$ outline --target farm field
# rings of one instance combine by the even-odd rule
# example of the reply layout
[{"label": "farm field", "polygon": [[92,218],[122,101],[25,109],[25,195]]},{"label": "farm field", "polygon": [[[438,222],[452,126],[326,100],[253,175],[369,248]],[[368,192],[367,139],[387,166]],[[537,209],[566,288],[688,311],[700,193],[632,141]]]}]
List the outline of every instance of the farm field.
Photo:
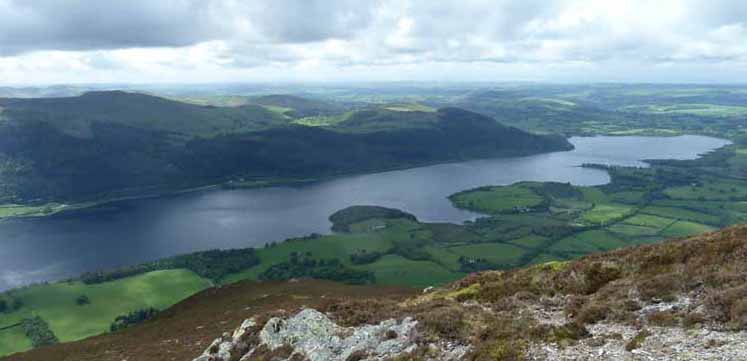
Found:
[{"label": "farm field", "polygon": [[[37,285],[11,291],[3,295],[7,298],[20,301],[22,307],[10,313],[0,313],[0,325],[12,324],[32,315],[39,316],[49,324],[49,328],[61,342],[77,340],[109,331],[110,325],[116,317],[137,310],[152,307],[158,309],[164,309],[182,300],[199,291],[211,286],[210,282],[187,270],[168,270],[153,272],[109,282],[87,285],[79,281]],[[16,327],[0,332],[16,340],[11,344],[6,341],[0,342],[5,353],[21,351],[31,346],[20,328]],[[89,303],[80,305],[75,302],[79,296],[87,296]]]}]

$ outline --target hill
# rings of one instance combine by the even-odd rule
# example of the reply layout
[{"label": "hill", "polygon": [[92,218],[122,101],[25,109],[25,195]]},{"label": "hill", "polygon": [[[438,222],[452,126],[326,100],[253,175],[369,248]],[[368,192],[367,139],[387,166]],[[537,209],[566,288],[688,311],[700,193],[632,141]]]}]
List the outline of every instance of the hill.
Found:
[{"label": "hill", "polygon": [[256,105],[247,105],[236,107],[225,107],[203,106],[180,102],[149,95],[119,91],[96,91],[73,97],[0,100],[0,104],[4,109],[4,116],[18,123],[38,121],[47,123],[64,133],[78,137],[91,138],[94,124],[113,124],[135,128],[196,136],[257,130],[284,124],[285,119],[278,114]]},{"label": "hill", "polygon": [[[73,343],[53,346],[11,356],[6,360],[161,360],[166,353],[177,359],[196,358],[203,350],[216,360],[223,360],[218,347],[208,347],[216,336],[221,349],[239,356],[259,343],[274,342],[275,355],[290,355],[325,332],[352,332],[361,337],[382,337],[390,348],[362,348],[358,359],[406,347],[398,359],[423,360],[440,355],[444,359],[485,360],[527,360],[590,359],[594,358],[644,360],[694,359],[703,360],[743,359],[747,352],[747,309],[745,305],[747,270],[747,226],[738,226],[695,237],[595,254],[572,261],[547,263],[509,271],[491,271],[474,274],[447,286],[416,295],[390,288],[349,286],[311,280],[256,284],[248,282],[207,290],[171,308],[152,320],[126,330]],[[221,333],[230,331],[245,318],[246,332],[220,338]],[[250,359],[259,359],[270,350],[262,345]],[[284,337],[291,334],[303,336],[288,344]],[[333,340],[322,344],[334,348]],[[311,355],[299,353],[296,360]],[[238,339],[246,343],[245,347],[238,346]],[[324,312],[318,315],[309,307]],[[304,319],[306,327],[296,323]]]},{"label": "hill", "polygon": [[523,155],[570,149],[571,145],[561,137],[535,135],[499,124],[490,118],[454,108],[441,109],[437,112],[402,112],[381,110],[373,117],[355,112],[338,126],[314,127],[290,124],[285,116],[261,106],[217,107],[183,103],[153,96],[115,91],[87,93],[77,98],[0,99],[0,200],[4,203],[95,200],[124,195],[140,195],[147,192],[176,190],[237,180],[232,185],[269,183],[291,179],[305,179],[414,166],[430,163],[482,157]]}]

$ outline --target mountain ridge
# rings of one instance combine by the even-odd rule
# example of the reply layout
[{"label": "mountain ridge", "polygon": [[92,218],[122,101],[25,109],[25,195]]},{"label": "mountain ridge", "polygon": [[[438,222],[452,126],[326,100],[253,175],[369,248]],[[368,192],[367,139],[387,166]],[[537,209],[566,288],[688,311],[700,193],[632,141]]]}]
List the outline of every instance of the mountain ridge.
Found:
[{"label": "mountain ridge", "polygon": [[[67,201],[96,198],[127,189],[136,194],[144,189],[181,189],[221,183],[238,178],[264,182],[280,179],[305,179],[414,166],[439,162],[486,157],[524,155],[572,149],[571,144],[559,136],[537,135],[501,125],[489,118],[473,113],[446,109],[435,113],[387,112],[389,124],[373,126],[375,119],[352,126],[313,127],[291,124],[285,116],[257,105],[234,107],[200,106],[142,94],[114,91],[110,92],[90,92],[78,97],[31,99],[1,99],[0,104],[4,121],[0,123],[0,179],[5,186],[0,195],[7,202],[27,202],[32,199]],[[412,126],[413,122],[428,117],[427,126]]]}]

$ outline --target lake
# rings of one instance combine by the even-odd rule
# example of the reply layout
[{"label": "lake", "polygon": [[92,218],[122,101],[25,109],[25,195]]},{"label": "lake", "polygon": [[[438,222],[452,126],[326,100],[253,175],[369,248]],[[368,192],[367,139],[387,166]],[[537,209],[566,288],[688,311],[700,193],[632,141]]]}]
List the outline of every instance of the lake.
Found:
[{"label": "lake", "polygon": [[476,160],[340,178],[297,187],[275,187],[258,189],[216,190],[156,198],[116,202],[95,210],[45,218],[7,220],[0,222],[0,290],[35,282],[61,279],[77,275],[83,272],[129,265],[187,252],[218,248],[237,248],[261,246],[268,242],[311,233],[328,233],[330,224],[327,218],[334,211],[356,204],[378,205],[402,209],[416,215],[420,220],[457,223],[476,218],[477,214],[454,208],[446,197],[456,192],[484,185],[513,183],[520,181],[549,181],[570,182],[577,185],[597,185],[606,183],[610,180],[606,171],[578,167],[585,162],[612,165],[645,166],[644,159],[692,159],[701,154],[728,144],[725,140],[699,136],[674,137],[571,137],[576,150],[523,157]]}]

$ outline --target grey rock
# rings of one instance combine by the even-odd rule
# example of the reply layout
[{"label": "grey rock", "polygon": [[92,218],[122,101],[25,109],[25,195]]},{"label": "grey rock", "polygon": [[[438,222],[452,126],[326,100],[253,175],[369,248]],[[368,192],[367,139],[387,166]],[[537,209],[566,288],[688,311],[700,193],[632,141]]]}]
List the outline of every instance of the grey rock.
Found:
[{"label": "grey rock", "polygon": [[[306,309],[286,320],[276,318],[270,319],[260,332],[260,342],[273,350],[285,345],[292,346],[295,352],[304,355],[312,361],[344,361],[352,354],[356,352],[362,352],[368,355],[368,360],[379,360],[395,356],[413,350],[416,321],[410,318],[406,318],[400,322],[393,320],[387,320],[375,325],[366,325],[355,328],[347,328],[338,326],[322,313],[312,309]],[[390,339],[387,335],[397,335]]]}]

